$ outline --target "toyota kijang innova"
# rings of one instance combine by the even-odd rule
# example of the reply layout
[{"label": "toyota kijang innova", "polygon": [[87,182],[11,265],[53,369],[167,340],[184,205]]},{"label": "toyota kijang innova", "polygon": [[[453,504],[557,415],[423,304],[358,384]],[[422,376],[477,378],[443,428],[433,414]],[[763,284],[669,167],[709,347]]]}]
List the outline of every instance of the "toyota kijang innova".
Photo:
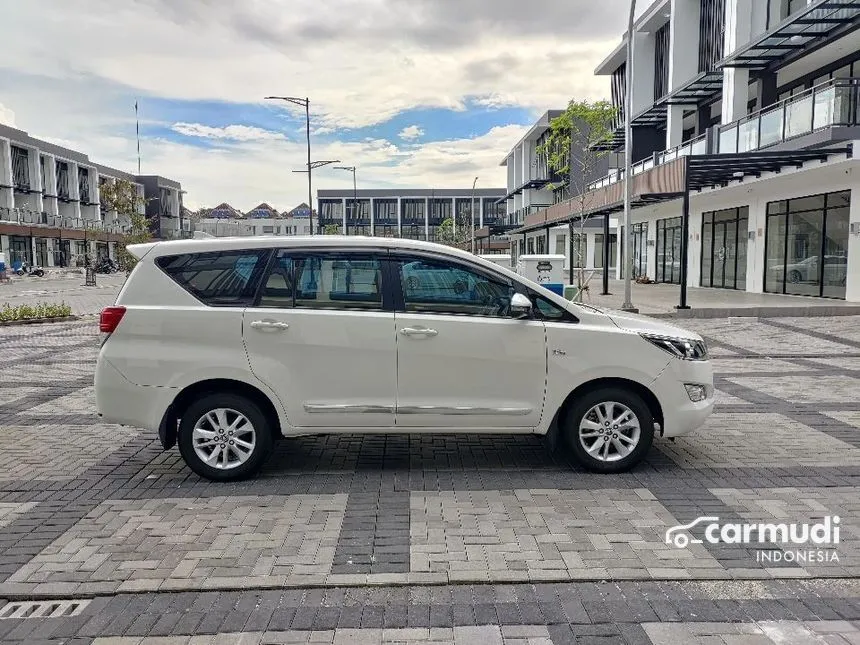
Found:
[{"label": "toyota kijang innova", "polygon": [[278,437],[323,433],[557,433],[585,468],[608,473],[627,470],[644,458],[655,436],[676,437],[700,427],[713,409],[713,370],[701,336],[653,319],[571,303],[511,271],[463,251],[429,243],[401,239],[318,236],[308,238],[216,239],[158,242],[128,247],[139,260],[113,305],[101,313],[102,337],[95,378],[97,407],[105,421],[157,431],[165,450],[177,445],[190,469],[212,480],[234,480],[257,473]]}]

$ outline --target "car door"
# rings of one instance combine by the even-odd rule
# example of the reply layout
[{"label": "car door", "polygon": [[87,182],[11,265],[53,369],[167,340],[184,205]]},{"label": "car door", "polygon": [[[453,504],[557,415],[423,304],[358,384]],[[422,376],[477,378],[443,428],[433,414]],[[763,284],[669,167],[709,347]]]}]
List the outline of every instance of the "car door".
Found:
[{"label": "car door", "polygon": [[537,426],[541,417],[545,392],[547,359],[544,325],[540,320],[511,318],[508,311],[515,284],[505,276],[466,261],[429,254],[392,254],[391,273],[394,288],[397,355],[397,408],[396,423],[398,427],[437,429],[525,429]]},{"label": "car door", "polygon": [[255,306],[247,308],[244,314],[243,333],[251,371],[278,394],[293,427],[323,428],[390,427],[394,425],[396,381],[396,349],[393,312],[383,295],[383,255],[377,253],[344,251],[295,252],[288,249],[278,251],[265,278]]}]

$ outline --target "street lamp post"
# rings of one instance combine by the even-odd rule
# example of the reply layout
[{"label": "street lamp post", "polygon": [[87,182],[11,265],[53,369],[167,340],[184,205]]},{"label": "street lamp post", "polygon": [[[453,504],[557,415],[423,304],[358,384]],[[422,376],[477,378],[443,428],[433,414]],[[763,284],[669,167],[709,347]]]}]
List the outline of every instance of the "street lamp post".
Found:
[{"label": "street lamp post", "polygon": [[293,170],[292,173],[308,173],[309,179],[309,223],[311,235],[314,235],[313,218],[313,203],[310,191],[310,177],[312,170],[331,164],[340,163],[340,160],[326,160],[310,161],[309,159],[306,170]]},{"label": "street lamp post", "polygon": [[356,166],[335,166],[335,169],[351,172],[353,177],[353,203],[352,205],[354,214],[357,208],[357,195],[356,172]]},{"label": "street lamp post", "polygon": [[[628,23],[626,53],[624,118],[625,122],[625,162],[624,185],[624,260],[625,278],[624,301],[621,308],[623,311],[638,312],[632,302],[632,286],[633,256],[631,198],[632,192],[631,170],[632,162],[632,91],[633,45],[634,35],[633,31],[636,0],[631,0]],[[607,266],[603,269],[608,272],[608,257],[605,262]]]},{"label": "street lamp post", "polygon": [[305,108],[306,118],[307,161],[308,189],[308,203],[310,210],[309,216],[310,232],[312,236],[314,234],[313,213],[312,176],[313,164],[311,160],[310,126],[309,111],[309,98],[305,98],[278,96],[267,96],[265,100],[279,100],[294,104]]}]

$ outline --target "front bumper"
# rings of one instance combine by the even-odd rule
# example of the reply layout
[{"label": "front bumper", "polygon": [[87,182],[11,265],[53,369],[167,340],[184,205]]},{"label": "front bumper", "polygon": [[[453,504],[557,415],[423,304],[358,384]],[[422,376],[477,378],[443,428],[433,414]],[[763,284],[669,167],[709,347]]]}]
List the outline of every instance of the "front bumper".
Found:
[{"label": "front bumper", "polygon": [[[661,405],[664,419],[662,436],[674,437],[686,434],[702,426],[713,411],[714,401],[713,367],[709,361],[688,361],[673,358],[650,386]],[[697,402],[691,401],[684,384],[687,383],[705,385],[708,393],[707,399]]]}]

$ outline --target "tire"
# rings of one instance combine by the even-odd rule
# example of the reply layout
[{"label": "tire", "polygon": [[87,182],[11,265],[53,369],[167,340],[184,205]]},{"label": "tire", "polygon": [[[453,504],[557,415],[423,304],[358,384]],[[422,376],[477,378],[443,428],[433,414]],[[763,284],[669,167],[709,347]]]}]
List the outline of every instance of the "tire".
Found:
[{"label": "tire", "polygon": [[[578,462],[587,470],[603,473],[617,473],[627,471],[639,463],[647,453],[653,443],[654,427],[652,413],[639,395],[624,389],[609,387],[587,393],[574,403],[566,415],[564,425],[564,433],[566,442]],[[638,428],[638,433],[629,424],[626,429],[624,423],[619,424],[620,428],[609,427],[613,430],[619,429],[625,431],[617,434],[627,437],[628,441],[614,439],[616,432],[609,441],[603,440],[605,428],[597,423],[599,419],[595,410],[596,405],[604,415],[610,403],[614,404],[612,416],[618,418],[623,411],[619,406],[624,406],[635,418]],[[618,446],[632,450],[621,456]],[[580,437],[580,427],[587,436]],[[588,452],[596,448],[597,456]],[[601,458],[604,452],[608,453],[606,458]],[[635,437],[635,445],[629,442]],[[606,448],[600,447],[609,444]]]},{"label": "tire", "polygon": [[788,281],[791,283],[797,283],[801,281],[802,277],[801,273],[797,270],[792,270],[789,272]]},{"label": "tire", "polygon": [[[187,465],[200,476],[215,481],[235,481],[256,475],[271,452],[273,441],[271,423],[256,403],[244,396],[225,392],[207,394],[192,403],[183,413],[179,427],[178,442],[180,452]],[[218,450],[218,446],[210,447],[216,436],[230,442],[230,435],[237,441],[234,448],[227,448],[227,464],[223,464],[225,449]],[[243,416],[252,429],[252,433],[240,431],[248,425],[240,424],[235,435],[226,434],[228,426],[238,420],[238,415]],[[247,452],[238,445],[239,440],[253,445],[244,461],[239,458],[240,452]],[[217,451],[213,465],[205,461],[198,451],[211,455]],[[223,436],[211,420],[226,421]],[[204,444],[195,449],[197,443]],[[213,438],[208,440],[210,433]],[[209,413],[213,414],[207,419]]]}]

